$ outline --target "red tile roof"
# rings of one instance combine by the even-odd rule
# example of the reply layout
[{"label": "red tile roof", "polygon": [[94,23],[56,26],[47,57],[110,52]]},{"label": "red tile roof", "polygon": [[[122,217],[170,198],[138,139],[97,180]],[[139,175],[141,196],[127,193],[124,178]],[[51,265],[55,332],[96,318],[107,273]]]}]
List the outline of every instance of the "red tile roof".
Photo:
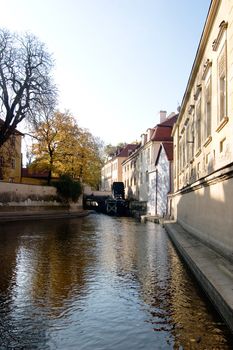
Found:
[{"label": "red tile roof", "polygon": [[22,168],[21,170],[21,174],[23,177],[40,178],[48,178],[49,172],[45,170],[43,171],[38,171],[26,168]]},{"label": "red tile roof", "polygon": [[160,145],[159,151],[155,162],[155,165],[159,164],[158,163],[162,148],[164,148],[164,150],[166,154],[168,161],[172,161],[173,159],[173,142],[162,142]]},{"label": "red tile roof", "polygon": [[173,126],[175,123],[178,117],[178,114],[174,115],[174,116],[155,126],[154,131],[151,137],[151,141],[172,141],[172,137],[171,135]]},{"label": "red tile roof", "polygon": [[127,145],[116,154],[116,157],[127,157],[135,150],[137,150],[135,149],[139,147],[139,145],[137,144],[129,144]]},{"label": "red tile roof", "polygon": [[172,132],[172,128],[169,126],[160,126],[156,127],[152,135],[151,140],[152,141],[172,141],[171,132]]},{"label": "red tile roof", "polygon": [[172,126],[172,128],[175,123],[178,117],[178,114],[176,114],[170,118],[167,119],[163,122],[157,125],[158,126]]},{"label": "red tile roof", "polygon": [[167,156],[168,160],[171,161],[173,160],[173,143],[168,142],[170,143],[163,143],[163,146]]}]

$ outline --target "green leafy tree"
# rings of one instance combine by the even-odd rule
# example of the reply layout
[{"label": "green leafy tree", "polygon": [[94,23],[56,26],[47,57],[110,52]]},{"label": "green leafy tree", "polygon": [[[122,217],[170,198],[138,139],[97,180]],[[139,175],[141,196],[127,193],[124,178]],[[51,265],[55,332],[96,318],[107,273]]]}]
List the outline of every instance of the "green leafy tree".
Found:
[{"label": "green leafy tree", "polygon": [[82,187],[80,183],[81,182],[75,181],[68,175],[65,175],[65,174],[60,177],[59,181],[53,182],[53,184],[57,189],[58,194],[59,194],[64,201],[67,202],[70,200],[71,200],[74,202],[76,202],[80,196],[82,192]]},{"label": "green leafy tree", "polygon": [[117,150],[124,148],[127,144],[128,143],[122,142],[118,143],[117,145],[107,144],[104,149],[105,157],[112,157],[116,154]]}]

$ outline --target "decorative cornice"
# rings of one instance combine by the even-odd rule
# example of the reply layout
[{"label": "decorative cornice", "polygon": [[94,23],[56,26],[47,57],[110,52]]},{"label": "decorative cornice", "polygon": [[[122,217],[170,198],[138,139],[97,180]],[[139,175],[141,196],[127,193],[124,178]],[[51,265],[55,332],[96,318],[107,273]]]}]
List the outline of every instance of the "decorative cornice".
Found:
[{"label": "decorative cornice", "polygon": [[208,136],[206,140],[203,145],[205,147],[207,147],[210,143],[212,140],[212,136]]},{"label": "decorative cornice", "polygon": [[205,80],[206,77],[210,68],[212,65],[212,61],[208,59],[207,59],[205,63],[203,69],[204,67],[202,78],[202,80]]},{"label": "decorative cornice", "polygon": [[194,95],[194,100],[196,101],[197,100],[200,93],[202,89],[201,83],[200,85],[199,83],[196,87],[196,91]]},{"label": "decorative cornice", "polygon": [[191,158],[193,159],[189,159],[191,160],[189,161],[191,165],[194,161],[194,158]]},{"label": "decorative cornice", "polygon": [[184,125],[181,131],[181,135],[184,133],[185,129]]},{"label": "decorative cornice", "polygon": [[194,109],[194,104],[191,104],[188,109],[188,114],[192,114],[192,112]]},{"label": "decorative cornice", "polygon": [[196,153],[195,156],[196,157],[198,157],[201,153],[201,148],[199,148]]},{"label": "decorative cornice", "polygon": [[184,123],[184,126],[187,126],[189,121],[189,117],[187,117]]},{"label": "decorative cornice", "polygon": [[216,130],[216,132],[220,132],[224,126],[228,123],[229,119],[228,117],[224,117],[221,121]]},{"label": "decorative cornice", "polygon": [[196,77],[197,72],[203,59],[203,57],[209,38],[213,25],[213,24],[216,19],[216,15],[221,3],[219,0],[212,0],[209,9],[208,13],[202,34],[197,51],[191,72],[189,78],[184,95],[181,105],[181,107],[179,115],[177,122],[178,125],[184,113],[184,112],[190,96],[192,89],[193,84]]},{"label": "decorative cornice", "polygon": [[216,39],[214,40],[212,45],[213,51],[217,51],[218,48],[222,37],[228,26],[228,23],[223,20],[220,24],[219,27],[219,31]]},{"label": "decorative cornice", "polygon": [[173,195],[180,194],[184,194],[186,193],[195,191],[201,188],[213,185],[217,183],[220,183],[233,177],[233,162],[222,168],[214,171],[214,172],[206,176],[199,179],[195,182],[175,192]]}]

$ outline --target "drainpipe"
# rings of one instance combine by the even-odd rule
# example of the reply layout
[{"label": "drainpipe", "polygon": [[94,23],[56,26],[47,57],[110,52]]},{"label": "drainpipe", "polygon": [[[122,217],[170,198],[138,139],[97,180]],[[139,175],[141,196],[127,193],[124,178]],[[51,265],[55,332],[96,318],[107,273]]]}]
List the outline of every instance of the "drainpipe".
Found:
[{"label": "drainpipe", "polygon": [[171,209],[170,207],[170,211],[168,214],[168,194],[172,192],[172,170],[171,172],[172,168],[172,163],[173,162],[169,161],[169,190],[167,196],[166,210],[166,214],[170,216]]},{"label": "drainpipe", "polygon": [[155,204],[155,212],[157,215],[157,201],[158,187],[158,171],[156,167],[156,191],[155,195],[156,193]]}]

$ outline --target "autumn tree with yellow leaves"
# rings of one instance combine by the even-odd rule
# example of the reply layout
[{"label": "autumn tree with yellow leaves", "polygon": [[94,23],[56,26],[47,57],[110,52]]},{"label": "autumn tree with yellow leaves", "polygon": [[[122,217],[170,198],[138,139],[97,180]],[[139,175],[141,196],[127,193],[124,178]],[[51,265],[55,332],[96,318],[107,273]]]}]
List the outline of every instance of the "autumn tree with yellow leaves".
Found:
[{"label": "autumn tree with yellow leaves", "polygon": [[50,183],[52,177],[60,176],[66,174],[73,178],[78,180],[83,183],[88,184],[93,187],[97,188],[100,182],[100,177],[102,162],[100,154],[101,142],[97,139],[87,130],[79,127],[75,118],[68,112],[63,113],[59,112],[45,111],[39,122],[34,125],[31,134],[36,142],[33,142],[31,151],[34,159],[31,165],[32,168],[42,171],[48,171],[48,183]]}]

